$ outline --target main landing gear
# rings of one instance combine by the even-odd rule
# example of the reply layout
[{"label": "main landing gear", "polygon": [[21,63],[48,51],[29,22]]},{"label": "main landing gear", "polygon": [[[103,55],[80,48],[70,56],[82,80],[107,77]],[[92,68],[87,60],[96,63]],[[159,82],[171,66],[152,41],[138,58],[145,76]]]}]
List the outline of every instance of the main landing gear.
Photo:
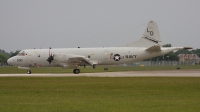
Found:
[{"label": "main landing gear", "polygon": [[[79,74],[80,73],[80,69],[77,68],[73,70],[74,75],[75,74]],[[97,68],[96,67],[96,65],[93,65],[93,69]],[[87,65],[83,65],[85,69],[86,66]]]},{"label": "main landing gear", "polygon": [[31,71],[29,70],[28,69],[27,74],[31,74]]},{"label": "main landing gear", "polygon": [[80,73],[80,69],[74,69],[73,72],[75,74],[79,74]]}]

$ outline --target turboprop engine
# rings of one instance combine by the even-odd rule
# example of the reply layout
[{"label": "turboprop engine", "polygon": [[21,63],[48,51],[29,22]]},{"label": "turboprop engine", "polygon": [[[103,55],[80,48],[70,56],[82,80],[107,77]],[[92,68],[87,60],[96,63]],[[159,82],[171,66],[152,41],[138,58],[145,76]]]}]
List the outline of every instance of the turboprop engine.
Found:
[{"label": "turboprop engine", "polygon": [[66,63],[67,61],[70,57],[70,56],[63,54],[54,54],[54,61],[52,62],[57,63]]}]

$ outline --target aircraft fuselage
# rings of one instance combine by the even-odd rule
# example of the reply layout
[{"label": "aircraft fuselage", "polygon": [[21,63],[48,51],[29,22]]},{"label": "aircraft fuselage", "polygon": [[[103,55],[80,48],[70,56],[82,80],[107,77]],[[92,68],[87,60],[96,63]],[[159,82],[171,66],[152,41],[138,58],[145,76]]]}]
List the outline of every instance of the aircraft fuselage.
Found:
[{"label": "aircraft fuselage", "polygon": [[142,60],[161,55],[168,53],[174,50],[176,48],[163,48],[162,51],[158,52],[159,51],[155,52],[146,51],[146,48],[136,47],[106,47],[102,48],[72,48],[52,49],[31,49],[23,50],[25,54],[22,56],[18,56],[18,55],[13,57],[8,60],[12,65],[24,67],[46,67],[53,66],[51,67],[59,66],[63,66],[65,62],[53,60],[50,65],[47,60],[50,54],[51,55],[65,55],[70,56],[70,55],[74,56],[75,55],[79,56],[83,56],[96,65],[111,65],[120,64],[138,61]]}]

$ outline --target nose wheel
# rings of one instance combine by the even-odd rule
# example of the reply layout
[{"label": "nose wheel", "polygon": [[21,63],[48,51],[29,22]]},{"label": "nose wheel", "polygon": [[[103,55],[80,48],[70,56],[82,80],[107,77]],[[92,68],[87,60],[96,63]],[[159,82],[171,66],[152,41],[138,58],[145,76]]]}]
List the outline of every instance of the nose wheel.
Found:
[{"label": "nose wheel", "polygon": [[28,69],[27,74],[31,74],[31,71],[29,70]]},{"label": "nose wheel", "polygon": [[73,72],[75,74],[79,74],[80,72],[80,70],[78,69],[74,69]]}]

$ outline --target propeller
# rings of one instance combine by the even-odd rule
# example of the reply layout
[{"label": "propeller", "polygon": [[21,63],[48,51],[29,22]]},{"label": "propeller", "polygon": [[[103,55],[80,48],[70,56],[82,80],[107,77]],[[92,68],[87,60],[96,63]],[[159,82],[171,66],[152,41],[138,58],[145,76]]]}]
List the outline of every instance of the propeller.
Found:
[{"label": "propeller", "polygon": [[54,57],[52,53],[51,52],[51,46],[49,49],[49,57],[47,58],[47,62],[48,61],[50,66],[49,71],[50,73],[50,68],[52,67],[51,63],[54,59]]},{"label": "propeller", "polygon": [[49,56],[47,60],[49,63],[50,65],[51,63],[54,59],[54,57],[50,50],[51,50],[51,46],[49,49]]}]

